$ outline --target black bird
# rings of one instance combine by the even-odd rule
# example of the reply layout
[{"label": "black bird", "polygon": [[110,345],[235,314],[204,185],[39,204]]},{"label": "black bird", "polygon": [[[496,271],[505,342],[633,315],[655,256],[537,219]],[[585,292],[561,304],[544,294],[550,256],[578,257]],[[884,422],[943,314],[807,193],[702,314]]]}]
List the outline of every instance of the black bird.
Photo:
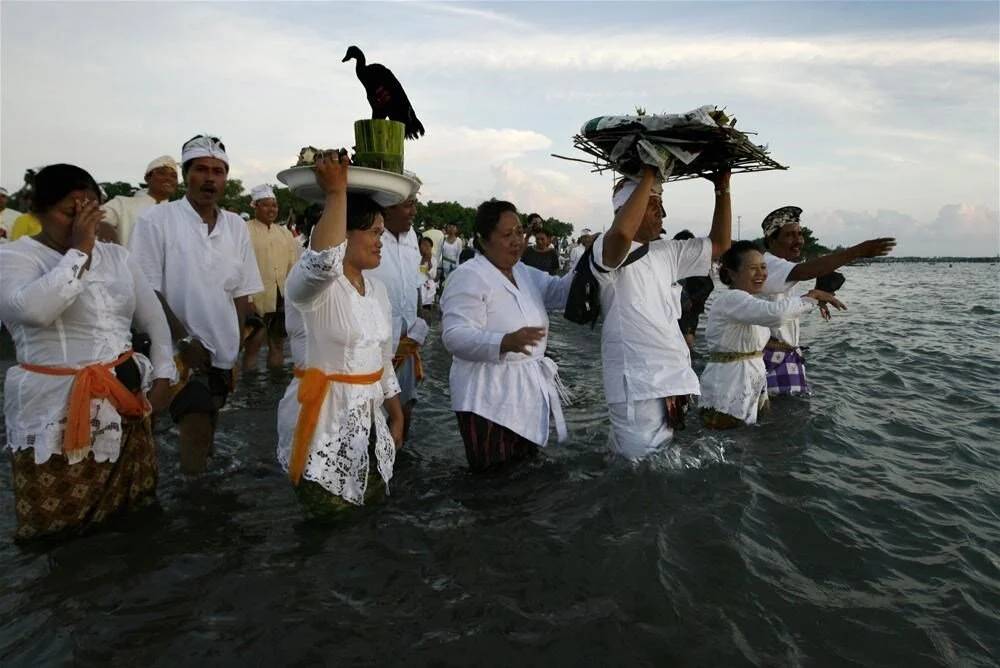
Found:
[{"label": "black bird", "polygon": [[357,46],[349,46],[342,63],[356,58],[356,74],[366,91],[367,98],[371,106],[373,119],[389,119],[401,122],[405,125],[405,138],[416,139],[423,135],[425,130],[415,113],[400,83],[389,69],[380,64],[366,65],[365,56]]}]

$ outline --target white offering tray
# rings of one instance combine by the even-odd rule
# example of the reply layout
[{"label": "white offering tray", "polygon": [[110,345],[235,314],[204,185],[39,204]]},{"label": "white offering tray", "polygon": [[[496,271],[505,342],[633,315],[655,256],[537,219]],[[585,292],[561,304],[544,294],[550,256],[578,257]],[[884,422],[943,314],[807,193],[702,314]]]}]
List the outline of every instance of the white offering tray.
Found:
[{"label": "white offering tray", "polygon": [[[349,191],[368,194],[383,207],[396,205],[405,200],[418,190],[420,184],[418,180],[408,175],[358,166],[349,166],[348,171],[348,178],[347,182]],[[277,174],[278,180],[287,185],[294,195],[312,203],[323,203],[325,199],[323,191],[317,183],[312,166],[304,165],[283,170]]]}]

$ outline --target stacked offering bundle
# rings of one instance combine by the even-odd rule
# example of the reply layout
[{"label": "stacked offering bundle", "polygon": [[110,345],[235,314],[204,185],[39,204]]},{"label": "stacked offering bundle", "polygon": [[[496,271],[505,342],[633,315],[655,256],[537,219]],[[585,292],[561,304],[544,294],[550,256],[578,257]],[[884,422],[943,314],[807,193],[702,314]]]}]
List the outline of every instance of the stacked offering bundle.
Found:
[{"label": "stacked offering bundle", "polygon": [[735,129],[735,119],[730,120],[722,110],[712,106],[704,106],[684,114],[620,116],[603,116],[588,121],[574,138],[574,146],[596,159],[579,161],[594,165],[596,171],[614,170],[627,176],[638,177],[644,165],[654,166],[665,180],[672,181],[693,178],[725,169],[735,172],[761,171],[787,168],[769,157],[767,147],[754,144],[745,133]]}]

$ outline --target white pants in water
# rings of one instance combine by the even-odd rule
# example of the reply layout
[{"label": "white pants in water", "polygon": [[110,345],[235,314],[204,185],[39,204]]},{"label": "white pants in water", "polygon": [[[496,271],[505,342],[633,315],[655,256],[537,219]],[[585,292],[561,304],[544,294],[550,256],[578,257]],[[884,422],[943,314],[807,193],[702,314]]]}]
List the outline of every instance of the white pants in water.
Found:
[{"label": "white pants in water", "polygon": [[611,426],[609,438],[612,450],[617,454],[633,460],[644,458],[672,439],[673,431],[668,425],[666,402],[663,398],[609,404],[609,409]]}]

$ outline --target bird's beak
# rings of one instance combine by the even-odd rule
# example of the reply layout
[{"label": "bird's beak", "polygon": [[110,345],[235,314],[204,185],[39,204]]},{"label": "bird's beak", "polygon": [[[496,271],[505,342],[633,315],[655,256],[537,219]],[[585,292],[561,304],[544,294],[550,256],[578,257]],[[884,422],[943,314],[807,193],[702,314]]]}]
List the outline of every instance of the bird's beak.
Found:
[{"label": "bird's beak", "polygon": [[349,57],[345,56],[342,60],[342,62],[347,62],[349,59]]}]

